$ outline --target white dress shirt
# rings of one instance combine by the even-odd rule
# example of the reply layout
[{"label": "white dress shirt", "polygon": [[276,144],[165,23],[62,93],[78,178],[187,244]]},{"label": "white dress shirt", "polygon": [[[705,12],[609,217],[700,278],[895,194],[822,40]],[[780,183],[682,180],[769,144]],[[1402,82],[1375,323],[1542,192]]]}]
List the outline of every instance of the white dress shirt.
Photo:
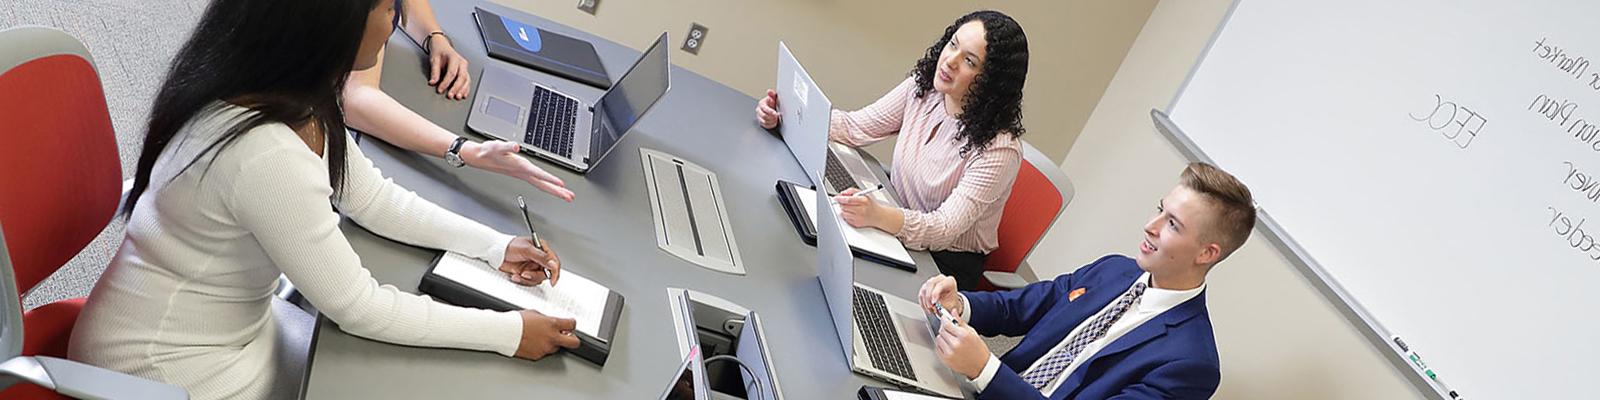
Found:
[{"label": "white dress shirt", "polygon": [[[1177,291],[1158,288],[1151,284],[1150,274],[1146,272],[1133,282],[1146,282],[1148,286],[1140,298],[1138,304],[1127,311],[1109,328],[1104,336],[1086,345],[1074,359],[1071,364],[1040,391],[1042,395],[1049,397],[1064,380],[1084,362],[1092,358],[1101,349],[1153,318],[1195,297],[1205,289],[1204,283],[1193,289]],[[1023,371],[1018,371],[1018,375],[1024,375],[1036,368],[1052,354],[1062,349],[1092,321],[1108,311],[1115,303],[1114,299],[1095,314],[1086,319],[1065,336],[1061,342]],[[1002,365],[997,356],[991,354],[981,373],[972,382],[975,388],[981,393],[988,385]],[[962,320],[970,319],[971,309],[962,294],[963,307]]]}]

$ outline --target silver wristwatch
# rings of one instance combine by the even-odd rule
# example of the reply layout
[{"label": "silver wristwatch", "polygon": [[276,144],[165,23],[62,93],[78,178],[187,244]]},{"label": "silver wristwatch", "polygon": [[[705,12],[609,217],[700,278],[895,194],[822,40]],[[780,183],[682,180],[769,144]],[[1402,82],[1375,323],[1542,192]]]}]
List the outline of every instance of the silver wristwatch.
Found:
[{"label": "silver wristwatch", "polygon": [[457,168],[462,167],[466,165],[465,161],[460,157],[459,152],[468,139],[464,137],[458,137],[450,146],[444,155],[444,159],[448,165]]}]

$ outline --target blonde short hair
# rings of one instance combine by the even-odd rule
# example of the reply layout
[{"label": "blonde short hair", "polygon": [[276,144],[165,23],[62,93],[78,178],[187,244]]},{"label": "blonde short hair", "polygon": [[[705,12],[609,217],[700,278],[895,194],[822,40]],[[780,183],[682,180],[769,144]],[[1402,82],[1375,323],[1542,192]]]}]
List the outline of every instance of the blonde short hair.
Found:
[{"label": "blonde short hair", "polygon": [[1214,229],[1202,235],[1203,240],[1214,241],[1219,244],[1222,250],[1218,262],[1232,254],[1247,240],[1255,224],[1256,216],[1253,198],[1249,189],[1234,176],[1210,164],[1202,162],[1196,162],[1188,165],[1180,176],[1180,185],[1200,194],[1209,204],[1214,216]]}]

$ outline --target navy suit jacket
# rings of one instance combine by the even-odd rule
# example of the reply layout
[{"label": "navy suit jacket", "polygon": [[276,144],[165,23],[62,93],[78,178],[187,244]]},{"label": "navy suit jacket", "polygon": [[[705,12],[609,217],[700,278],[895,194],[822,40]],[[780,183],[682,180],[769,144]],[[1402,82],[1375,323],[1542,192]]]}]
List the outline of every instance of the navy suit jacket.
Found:
[{"label": "navy suit jacket", "polygon": [[[1052,394],[1051,399],[1141,399],[1152,398],[1202,399],[1211,397],[1219,384],[1220,372],[1216,346],[1203,293],[1151,319],[1101,349],[1072,372]],[[1043,399],[1040,391],[1023,381],[1019,374],[1062,342],[1072,330],[1123,294],[1143,272],[1132,258],[1111,254],[1069,274],[1014,290],[1001,292],[964,292],[971,310],[970,324],[982,335],[1025,336],[1018,346],[1000,358],[1002,365],[979,398],[984,399]],[[1069,293],[1080,288],[1085,291],[1075,299],[1069,299]]]}]

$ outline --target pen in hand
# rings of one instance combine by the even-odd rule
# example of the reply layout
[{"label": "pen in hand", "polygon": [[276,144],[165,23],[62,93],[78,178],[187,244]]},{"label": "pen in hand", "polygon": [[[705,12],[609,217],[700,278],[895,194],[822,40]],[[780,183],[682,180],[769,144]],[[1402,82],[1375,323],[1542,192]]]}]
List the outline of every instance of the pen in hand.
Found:
[{"label": "pen in hand", "polygon": [[873,188],[861,191],[856,192],[851,195],[853,197],[861,197],[869,195],[880,190],[884,189],[884,186],[880,184]]},{"label": "pen in hand", "polygon": [[[537,231],[533,227],[531,221],[531,217],[527,209],[525,201],[523,197],[519,195],[517,198],[518,205],[524,217],[524,221],[530,232],[530,239],[534,247],[542,252],[545,252],[547,258],[550,256],[549,250],[545,246]],[[559,276],[559,265],[556,269],[547,268],[543,268],[547,276],[547,280],[553,288]],[[560,263],[557,259],[554,263]],[[527,279],[532,277],[524,277]]]},{"label": "pen in hand", "polygon": [[[855,192],[848,195],[840,195],[847,198],[864,197],[885,188],[881,184],[876,187],[871,189],[860,191]],[[833,204],[839,204],[837,198],[829,198]]]},{"label": "pen in hand", "polygon": [[531,240],[535,248],[544,251],[543,243],[531,222],[531,218],[525,203],[524,199],[521,195],[517,195],[517,202],[523,216],[527,227],[530,233]]}]

